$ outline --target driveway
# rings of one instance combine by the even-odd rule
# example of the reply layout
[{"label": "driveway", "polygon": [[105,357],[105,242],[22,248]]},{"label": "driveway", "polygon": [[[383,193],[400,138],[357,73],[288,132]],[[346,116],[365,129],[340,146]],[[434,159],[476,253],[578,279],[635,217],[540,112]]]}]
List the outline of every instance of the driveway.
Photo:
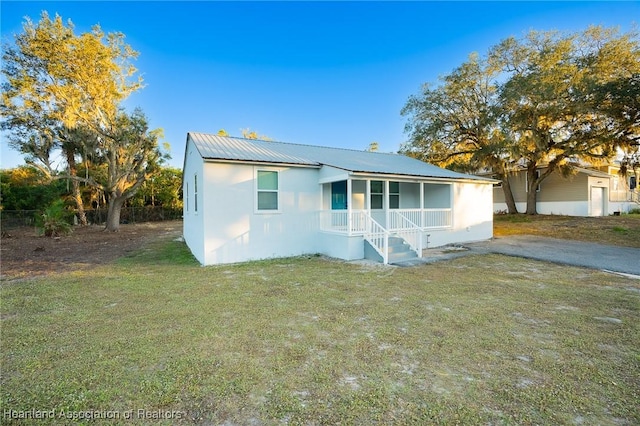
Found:
[{"label": "driveway", "polygon": [[445,247],[425,250],[421,264],[440,260],[453,258],[473,253],[494,253],[583,267],[635,275],[640,277],[640,249],[550,238],[535,236],[518,235],[516,236],[500,237],[487,241],[465,244],[458,248],[454,247]]}]

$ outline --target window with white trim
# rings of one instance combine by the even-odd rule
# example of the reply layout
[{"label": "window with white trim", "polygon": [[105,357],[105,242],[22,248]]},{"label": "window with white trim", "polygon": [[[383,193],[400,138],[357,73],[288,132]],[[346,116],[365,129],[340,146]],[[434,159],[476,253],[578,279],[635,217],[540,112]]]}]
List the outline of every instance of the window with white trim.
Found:
[{"label": "window with white trim", "polygon": [[194,177],[194,212],[197,213],[198,211],[198,183],[197,174],[195,174]]},{"label": "window with white trim", "polygon": [[[527,193],[529,188],[528,181],[528,173],[525,173],[525,190]],[[540,175],[540,171],[536,169],[535,174],[535,178],[536,180],[539,179]],[[540,185],[537,185],[536,190],[536,192],[540,192]]]},{"label": "window with white trim", "polygon": [[400,186],[399,182],[395,182],[391,181],[389,183],[389,208],[392,209],[399,209],[400,193]]},{"label": "window with white trim", "polygon": [[188,212],[189,210],[189,187],[188,182],[185,182],[185,200],[184,198],[185,211]]},{"label": "window with white trim", "polygon": [[383,209],[383,181],[370,181],[370,209]]},{"label": "window with white trim", "polygon": [[278,205],[278,172],[269,170],[257,170],[257,211],[277,211],[279,206]]}]

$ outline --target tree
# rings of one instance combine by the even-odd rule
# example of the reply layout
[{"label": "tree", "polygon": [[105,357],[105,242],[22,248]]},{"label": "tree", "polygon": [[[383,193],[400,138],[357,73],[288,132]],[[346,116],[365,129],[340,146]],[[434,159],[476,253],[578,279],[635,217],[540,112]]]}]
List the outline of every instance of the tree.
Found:
[{"label": "tree", "polygon": [[39,170],[30,166],[22,166],[12,169],[0,170],[0,209],[5,210],[42,210],[55,201],[68,193],[64,180],[56,180],[52,181]]},{"label": "tree", "polygon": [[158,146],[158,142],[162,135],[162,129],[149,130],[146,117],[140,109],[136,109],[131,115],[121,111],[115,118],[114,122],[110,123],[95,133],[95,138],[92,144],[95,148],[94,155],[104,161],[107,170],[105,182],[98,182],[92,179],[77,178],[84,181],[107,194],[108,202],[108,210],[106,226],[106,231],[117,231],[119,227],[121,210],[126,200],[132,198],[147,178],[159,170],[160,166],[168,156],[163,154]]},{"label": "tree", "polygon": [[490,67],[474,53],[468,61],[456,69],[450,74],[441,78],[442,85],[433,89],[428,85],[424,85],[422,93],[410,97],[401,113],[410,117],[405,129],[410,135],[409,142],[401,148],[404,153],[440,166],[463,172],[475,172],[479,170],[490,169],[502,182],[502,186],[509,213],[518,213],[508,179],[514,164],[512,152],[513,142],[500,126],[500,106],[498,102],[498,86],[494,80],[498,75],[498,71]]},{"label": "tree", "polygon": [[502,119],[516,141],[519,155],[527,173],[527,214],[536,214],[537,193],[536,188],[555,171],[567,176],[575,172],[576,167],[584,163],[595,164],[610,160],[615,154],[620,138],[606,109],[595,101],[596,87],[621,78],[625,79],[640,71],[640,50],[633,34],[619,36],[616,31],[593,27],[580,34],[564,35],[553,32],[531,32],[525,40],[507,39],[490,51],[490,61],[509,74],[509,78],[501,87]]},{"label": "tree", "polygon": [[[122,182],[143,180],[152,164],[156,163],[160,156],[157,146],[158,131],[148,132],[146,119],[139,110],[128,116],[121,111],[120,104],[129,94],[142,87],[141,77],[134,78],[137,71],[129,62],[139,55],[124,43],[124,35],[120,33],[104,34],[97,25],[88,33],[75,35],[70,21],[65,25],[60,16],[51,19],[45,11],[37,25],[28,19],[24,25],[24,32],[16,36],[15,45],[4,48],[2,72],[6,79],[0,109],[3,117],[2,128],[9,131],[9,143],[25,154],[27,161],[39,167],[52,178],[66,177],[100,186],[94,179],[77,177],[76,158],[89,147],[94,148],[87,139],[99,141],[101,157],[108,165],[110,179],[103,186],[109,190],[109,202],[116,203],[109,207],[108,230],[117,230],[122,197],[130,197],[140,185]],[[58,174],[50,156],[55,149],[63,149],[67,163],[66,175]],[[82,204],[79,194],[74,187],[76,202]],[[142,147],[143,151],[134,151],[128,144],[133,142],[133,147]],[[154,149],[149,146],[156,142]]]},{"label": "tree", "polygon": [[406,129],[410,134],[410,142],[403,148],[406,152],[454,169],[471,172],[490,168],[502,181],[509,212],[515,211],[515,204],[510,196],[508,175],[515,166],[525,167],[527,175],[527,214],[536,214],[537,188],[551,173],[558,172],[566,176],[575,172],[577,166],[608,161],[615,155],[618,148],[636,147],[638,129],[636,76],[640,71],[640,50],[636,33],[620,35],[614,30],[592,27],[581,33],[565,35],[555,32],[531,32],[523,39],[508,38],[491,49],[484,60],[474,57],[443,79],[443,84],[435,89],[425,86],[421,95],[410,98],[402,113],[411,117]]},{"label": "tree", "polygon": [[182,188],[182,169],[167,167],[162,167],[160,170],[144,182],[139,190],[131,201],[129,205],[146,206],[144,205],[161,206],[172,208],[182,208],[181,192]]},{"label": "tree", "polygon": [[266,141],[270,141],[271,139],[267,136],[263,135],[259,135],[256,131],[252,131],[248,128],[244,129],[241,129],[242,137],[248,139],[252,139],[257,140],[257,139]]},{"label": "tree", "polygon": [[372,142],[371,142],[366,150],[366,151],[373,152],[377,152],[379,149],[379,143],[374,141]]}]

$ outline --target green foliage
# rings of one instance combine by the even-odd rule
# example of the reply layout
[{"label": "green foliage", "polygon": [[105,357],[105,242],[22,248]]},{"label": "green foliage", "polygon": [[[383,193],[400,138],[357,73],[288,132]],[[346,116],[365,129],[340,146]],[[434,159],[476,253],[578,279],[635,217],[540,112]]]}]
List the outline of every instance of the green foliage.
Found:
[{"label": "green foliage", "polygon": [[173,208],[182,208],[182,202],[181,196],[182,186],[182,169],[167,167],[163,167],[144,181],[134,196],[129,200],[128,205],[133,206],[161,206]]},{"label": "green foliage", "polygon": [[[81,195],[77,182],[81,181],[107,196],[110,205],[106,228],[117,231],[119,223],[119,213],[124,201],[132,197],[145,180],[155,172],[166,156],[159,148],[158,142],[162,135],[161,129],[149,130],[146,116],[139,108],[129,114],[122,109],[121,103],[128,95],[142,87],[142,77],[135,78],[137,71],[130,62],[139,54],[124,42],[124,35],[120,33],[104,34],[98,25],[90,31],[76,36],[72,22],[65,23],[59,15],[52,19],[44,12],[37,24],[27,18],[22,33],[15,36],[15,42],[3,51],[2,73],[4,78],[0,111],[2,117],[1,128],[7,131],[10,144],[25,154],[27,160],[38,165],[53,178],[62,178],[51,161],[52,152],[62,149],[67,165],[65,176],[74,181],[74,199],[81,208]],[[76,165],[78,158],[86,170],[98,170],[107,173],[78,175]]]},{"label": "green foliage", "polygon": [[0,201],[2,210],[41,210],[56,200],[68,193],[66,182],[62,180],[57,180],[51,181],[46,178],[43,173],[32,167],[22,166],[14,169],[0,170]]},{"label": "green foliage", "polygon": [[[491,48],[484,58],[474,53],[465,63],[441,79],[441,85],[433,88],[426,84],[419,95],[411,96],[402,111],[409,119],[406,129],[411,138],[402,150],[417,157],[465,172],[490,169],[501,180],[508,201],[508,174],[515,166],[527,168],[529,188],[527,202],[527,213],[535,213],[536,187],[554,171],[567,175],[580,161],[595,164],[611,160],[621,147],[628,159],[637,156],[639,134],[640,96],[638,89],[640,70],[640,42],[636,33],[619,34],[617,30],[593,27],[579,33],[570,34],[531,31],[524,39],[509,38]],[[546,171],[537,176],[536,171],[543,165]]]},{"label": "green foliage", "polygon": [[38,228],[46,237],[57,237],[69,234],[73,230],[70,222],[72,215],[66,208],[66,206],[63,200],[57,200],[47,207],[36,222]]}]

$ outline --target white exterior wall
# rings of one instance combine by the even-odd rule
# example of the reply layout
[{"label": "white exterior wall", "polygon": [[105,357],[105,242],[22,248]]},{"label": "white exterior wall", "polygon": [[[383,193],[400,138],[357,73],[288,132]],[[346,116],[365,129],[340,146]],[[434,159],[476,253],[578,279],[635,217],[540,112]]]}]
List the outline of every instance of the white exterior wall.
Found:
[{"label": "white exterior wall", "polygon": [[[292,256],[319,252],[317,237],[319,230],[318,212],[321,204],[320,187],[318,183],[318,169],[294,167],[267,167],[239,164],[205,162],[203,183],[205,191],[203,203],[204,229],[204,265],[239,262],[276,257]],[[257,192],[256,178],[257,170],[278,170],[278,203],[279,211],[275,212],[258,211],[256,206]]]},{"label": "white exterior wall", "polygon": [[452,189],[453,207],[453,227],[446,229],[429,230],[425,232],[424,247],[431,248],[451,244],[486,240],[493,237],[493,185],[477,183],[454,183]]},{"label": "white exterior wall", "polygon": [[318,235],[318,239],[321,246],[319,252],[327,256],[347,260],[358,260],[364,258],[364,239],[361,235],[355,236],[351,236],[325,232],[323,232]]},{"label": "white exterior wall", "polygon": [[[588,199],[575,201],[548,201],[544,202],[538,201],[536,205],[537,214],[550,215],[581,216],[581,217],[592,216],[596,216],[592,210],[591,200],[592,188],[603,188],[604,192],[604,200],[603,211],[605,215],[611,214],[615,211],[624,211],[624,203],[615,203],[609,201],[609,180],[597,177],[588,177],[587,192]],[[507,209],[506,203],[495,203],[493,208],[495,212],[506,211]],[[526,202],[517,202],[516,207],[519,212],[526,212]]]},{"label": "white exterior wall", "polygon": [[[204,247],[204,224],[202,211],[203,189],[203,161],[199,153],[190,141],[186,147],[184,170],[183,171],[183,236],[193,255],[203,265],[205,260]],[[195,212],[194,185],[194,177],[198,175],[198,212]]]}]

